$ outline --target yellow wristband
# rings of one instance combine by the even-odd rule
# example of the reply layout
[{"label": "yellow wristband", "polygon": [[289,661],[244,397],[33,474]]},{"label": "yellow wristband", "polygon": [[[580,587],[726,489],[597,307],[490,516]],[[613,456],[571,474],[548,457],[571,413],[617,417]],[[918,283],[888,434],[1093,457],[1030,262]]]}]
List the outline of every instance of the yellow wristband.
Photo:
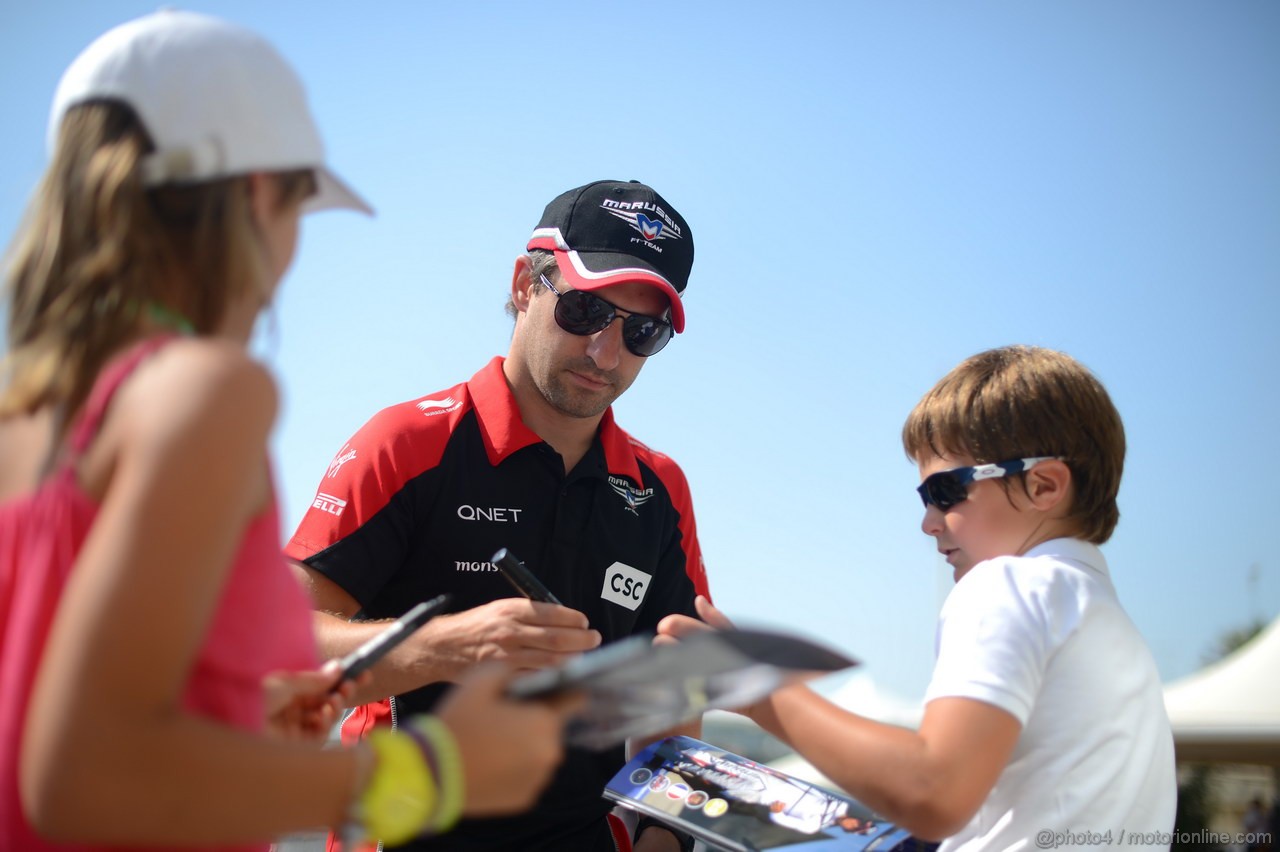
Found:
[{"label": "yellow wristband", "polygon": [[360,820],[370,837],[380,839],[390,845],[399,845],[420,834],[427,828],[439,804],[438,790],[420,747],[412,738],[399,733],[385,730],[375,730],[369,736],[368,741],[377,759],[372,778],[360,797]]}]

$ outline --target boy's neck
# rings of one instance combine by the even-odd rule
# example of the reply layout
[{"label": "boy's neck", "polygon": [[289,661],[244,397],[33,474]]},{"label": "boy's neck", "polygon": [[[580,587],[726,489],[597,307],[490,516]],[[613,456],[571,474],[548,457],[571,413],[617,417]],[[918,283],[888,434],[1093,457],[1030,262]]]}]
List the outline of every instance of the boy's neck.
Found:
[{"label": "boy's neck", "polygon": [[1043,543],[1056,539],[1065,538],[1079,539],[1080,536],[1075,524],[1069,523],[1066,519],[1056,518],[1044,518],[1041,523],[1037,524],[1028,534],[1014,555],[1021,556]]}]

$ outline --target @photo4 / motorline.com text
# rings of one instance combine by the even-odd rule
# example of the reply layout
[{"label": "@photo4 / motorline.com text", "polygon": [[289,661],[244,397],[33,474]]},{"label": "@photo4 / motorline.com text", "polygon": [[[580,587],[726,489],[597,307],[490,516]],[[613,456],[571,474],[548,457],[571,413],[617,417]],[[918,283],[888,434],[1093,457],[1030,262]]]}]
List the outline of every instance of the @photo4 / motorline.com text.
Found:
[{"label": "@photo4 / motorline.com text", "polygon": [[1057,831],[1045,829],[1036,834],[1036,846],[1040,849],[1065,849],[1083,847],[1114,846],[1121,847],[1144,846],[1169,846],[1174,843],[1192,845],[1212,844],[1237,845],[1271,844],[1270,832],[1254,833],[1239,832],[1233,833],[1204,830],[1188,831],[1132,831],[1111,829],[1104,831]]}]

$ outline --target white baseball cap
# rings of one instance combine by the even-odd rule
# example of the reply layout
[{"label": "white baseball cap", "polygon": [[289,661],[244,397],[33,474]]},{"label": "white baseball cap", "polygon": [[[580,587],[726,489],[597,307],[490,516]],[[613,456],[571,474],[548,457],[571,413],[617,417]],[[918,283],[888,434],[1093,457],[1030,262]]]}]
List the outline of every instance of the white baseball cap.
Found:
[{"label": "white baseball cap", "polygon": [[299,77],[271,44],[253,32],[217,18],[191,12],[165,9],[116,27],[96,39],[69,66],[57,87],[48,126],[48,145],[52,152],[67,109],[98,98],[125,101],[138,115],[157,148],[143,163],[143,181],[150,186],[174,183],[190,183],[260,171],[277,171],[309,168],[314,170],[319,190],[302,205],[307,212],[341,207],[371,214],[373,208],[325,165],[324,148]]}]

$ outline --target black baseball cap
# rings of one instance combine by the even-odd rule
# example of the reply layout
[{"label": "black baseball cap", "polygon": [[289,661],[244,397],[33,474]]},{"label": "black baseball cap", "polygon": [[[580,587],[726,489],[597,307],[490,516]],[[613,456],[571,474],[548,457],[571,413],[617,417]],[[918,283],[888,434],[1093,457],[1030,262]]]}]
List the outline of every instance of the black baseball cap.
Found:
[{"label": "black baseball cap", "polygon": [[687,285],[694,257],[692,234],[686,222],[655,190],[637,181],[598,181],[564,192],[548,204],[526,247],[554,252],[562,278],[574,289],[590,290],[631,281],[646,283],[659,288],[670,300],[672,327],[677,334],[685,329],[681,296]]}]

